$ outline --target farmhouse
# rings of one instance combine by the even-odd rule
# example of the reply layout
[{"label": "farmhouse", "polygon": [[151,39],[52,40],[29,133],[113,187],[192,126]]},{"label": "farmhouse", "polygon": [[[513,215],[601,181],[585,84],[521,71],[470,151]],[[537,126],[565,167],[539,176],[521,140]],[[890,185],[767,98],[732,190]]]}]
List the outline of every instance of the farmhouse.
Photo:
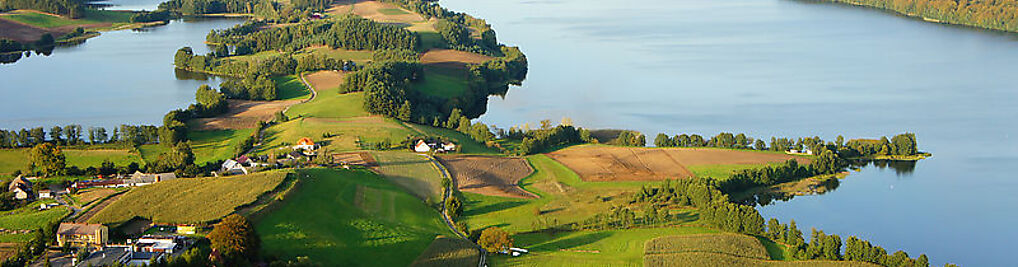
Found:
[{"label": "farmhouse", "polygon": [[248,168],[241,163],[235,160],[231,159],[227,159],[221,166],[221,174],[227,175],[240,174],[248,174],[249,172]]},{"label": "farmhouse", "polygon": [[22,176],[18,176],[10,182],[8,187],[8,191],[15,193],[14,198],[19,200],[30,199],[33,197],[32,192],[32,183]]},{"label": "farmhouse", "polygon": [[159,182],[165,181],[172,180],[177,178],[174,173],[147,174],[136,171],[130,178],[123,181],[126,186],[142,186]]},{"label": "farmhouse", "polygon": [[295,150],[312,151],[317,149],[318,147],[311,139],[306,137],[301,137],[298,141],[296,145],[295,145],[291,147]]},{"label": "farmhouse", "polygon": [[59,246],[84,247],[98,247],[100,248],[107,243],[108,235],[108,227],[100,224],[61,223],[58,228],[56,235],[57,235],[57,241]]},{"label": "farmhouse", "polygon": [[95,180],[90,180],[78,181],[71,185],[73,188],[80,189],[99,187],[109,188],[122,187],[127,186],[122,182],[125,180],[117,179],[99,179]]}]

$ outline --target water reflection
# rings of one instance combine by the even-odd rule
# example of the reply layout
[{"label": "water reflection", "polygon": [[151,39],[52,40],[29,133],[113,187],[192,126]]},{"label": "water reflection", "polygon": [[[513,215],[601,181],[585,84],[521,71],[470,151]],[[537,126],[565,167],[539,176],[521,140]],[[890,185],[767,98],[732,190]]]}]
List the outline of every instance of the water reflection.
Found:
[{"label": "water reflection", "polygon": [[[835,190],[839,187],[841,183],[839,178],[833,177],[829,177],[824,179],[810,179],[779,185],[764,189],[760,189],[744,197],[740,202],[747,205],[767,206],[776,203],[776,201],[785,202],[790,200],[797,196],[814,195],[822,195]],[[894,171],[898,177],[907,176],[911,176],[916,167],[916,161],[874,160],[850,160],[848,169],[855,170],[860,170],[869,167],[874,167],[881,170],[890,169]],[[851,175],[847,175],[846,179],[852,179]]]},{"label": "water reflection", "polygon": [[813,179],[796,182],[796,185],[778,186],[760,190],[752,193],[744,198],[741,203],[747,205],[767,206],[776,203],[776,201],[785,202],[790,200],[797,196],[812,195],[822,195],[835,190],[840,186],[840,182],[839,178],[833,177],[829,177],[825,179]]}]

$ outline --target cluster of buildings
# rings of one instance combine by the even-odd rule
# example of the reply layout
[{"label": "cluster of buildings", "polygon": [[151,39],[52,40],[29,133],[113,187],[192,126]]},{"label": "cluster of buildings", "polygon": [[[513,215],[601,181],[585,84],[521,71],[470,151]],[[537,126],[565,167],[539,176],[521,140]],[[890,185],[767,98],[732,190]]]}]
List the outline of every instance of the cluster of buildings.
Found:
[{"label": "cluster of buildings", "polygon": [[316,152],[319,147],[314,141],[306,137],[302,137],[295,145],[291,146],[292,150],[285,154],[286,158],[281,160],[271,159],[265,156],[261,156],[257,161],[268,162],[270,163],[258,163],[255,159],[245,155],[233,159],[229,159],[223,162],[219,171],[214,173],[215,176],[220,176],[246,174],[256,172],[262,168],[271,166],[289,161],[293,161],[317,155]]},{"label": "cluster of buildings", "polygon": [[439,153],[443,153],[452,152],[456,151],[456,146],[454,143],[441,141],[432,142],[428,142],[422,139],[417,141],[414,146],[414,151],[420,153],[429,153],[433,151]]},{"label": "cluster of buildings", "polygon": [[112,177],[106,178],[102,176],[96,177],[98,179],[77,181],[72,186],[73,188],[80,189],[100,187],[107,188],[130,187],[137,187],[165,181],[177,179],[177,176],[173,173],[167,173],[149,174],[136,171],[135,173],[129,176],[123,175],[117,175]]},{"label": "cluster of buildings", "polygon": [[[79,262],[77,258],[72,260],[71,266],[111,266],[118,265],[145,266],[178,254],[183,252],[193,245],[193,240],[181,235],[146,235],[134,240],[129,239],[125,244],[109,244],[109,227],[99,224],[61,223],[56,233],[58,246],[69,247],[90,251],[89,256]],[[185,232],[193,234],[195,230],[194,226],[182,226],[177,229],[178,233]]]}]

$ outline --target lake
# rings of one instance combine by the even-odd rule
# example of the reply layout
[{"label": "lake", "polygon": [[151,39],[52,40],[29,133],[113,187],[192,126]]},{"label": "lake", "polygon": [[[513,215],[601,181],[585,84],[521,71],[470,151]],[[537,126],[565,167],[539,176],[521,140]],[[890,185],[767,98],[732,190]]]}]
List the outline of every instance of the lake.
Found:
[{"label": "lake", "polygon": [[172,64],[175,51],[184,46],[192,46],[196,53],[207,53],[207,47],[203,44],[206,34],[212,29],[227,28],[244,21],[240,19],[200,19],[196,20],[174,20],[167,25],[134,30],[104,32],[99,37],[88,39],[84,44],[57,47],[50,56],[32,55],[11,64],[0,64],[0,91],[7,96],[0,99],[0,128],[15,129],[30,127],[75,124],[110,127],[121,124],[145,124],[160,125],[164,114],[173,109],[185,108],[194,101],[194,93],[201,84],[218,84],[217,80],[196,80],[177,75]]},{"label": "lake", "polygon": [[997,266],[1011,263],[1010,248],[1018,246],[1018,214],[1011,212],[1018,201],[1018,183],[1010,168],[1018,165],[1018,140],[1009,137],[1016,132],[1018,81],[1013,62],[1018,62],[1018,39],[1015,35],[925,22],[872,9],[806,1],[774,0],[654,0],[650,1],[560,0],[441,0],[445,7],[488,19],[503,42],[520,46],[529,58],[530,72],[522,87],[512,88],[505,97],[493,97],[482,121],[502,127],[570,117],[580,126],[595,128],[630,128],[646,133],[650,141],[659,132],[713,135],[720,131],[744,132],[754,137],[787,136],[819,136],[831,141],[839,134],[849,137],[876,137],[909,131],[916,133],[921,148],[935,155],[918,163],[911,173],[869,166],[848,176],[835,191],[819,196],[800,197],[759,208],[765,218],[775,217],[785,223],[794,218],[806,234],[812,226],[846,238],[853,234],[890,250],[904,250],[914,257],[925,252],[936,266],[948,262],[971,266]]}]

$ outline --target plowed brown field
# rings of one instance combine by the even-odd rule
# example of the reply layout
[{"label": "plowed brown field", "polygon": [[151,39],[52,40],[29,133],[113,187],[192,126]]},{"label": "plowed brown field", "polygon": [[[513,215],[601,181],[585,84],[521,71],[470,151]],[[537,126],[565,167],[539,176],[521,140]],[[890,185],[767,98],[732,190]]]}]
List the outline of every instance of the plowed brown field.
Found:
[{"label": "plowed brown field", "polygon": [[547,154],[552,158],[576,172],[585,181],[631,181],[656,180],[686,178],[695,176],[686,166],[711,165],[763,164],[783,162],[789,159],[796,159],[803,163],[807,163],[808,159],[783,154],[721,149],[701,148],[651,148],[596,146],[579,146],[565,149]]},{"label": "plowed brown field", "polygon": [[536,198],[537,196],[520,188],[518,182],[532,173],[532,169],[525,159],[517,158],[508,158],[492,156],[457,155],[455,156],[441,156],[437,157],[448,169],[456,183],[458,189],[462,191],[487,195],[522,198]]}]

